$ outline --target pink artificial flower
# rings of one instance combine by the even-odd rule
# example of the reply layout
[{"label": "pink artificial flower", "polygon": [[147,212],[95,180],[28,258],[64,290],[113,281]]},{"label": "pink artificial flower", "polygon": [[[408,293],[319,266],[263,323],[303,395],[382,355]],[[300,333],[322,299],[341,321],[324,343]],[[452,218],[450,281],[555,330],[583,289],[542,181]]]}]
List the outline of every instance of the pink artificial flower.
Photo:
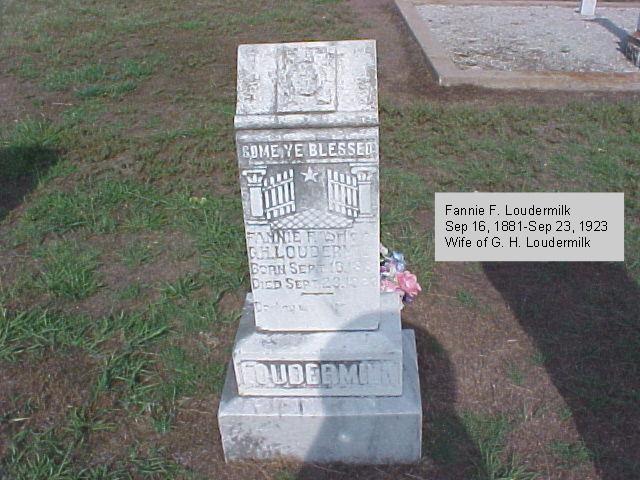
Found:
[{"label": "pink artificial flower", "polygon": [[387,279],[382,279],[381,282],[380,287],[382,292],[402,292],[402,289],[392,281]]},{"label": "pink artificial flower", "polygon": [[403,272],[397,272],[396,279],[400,288],[409,296],[414,297],[422,290],[419,284],[415,275],[411,273],[407,270]]}]

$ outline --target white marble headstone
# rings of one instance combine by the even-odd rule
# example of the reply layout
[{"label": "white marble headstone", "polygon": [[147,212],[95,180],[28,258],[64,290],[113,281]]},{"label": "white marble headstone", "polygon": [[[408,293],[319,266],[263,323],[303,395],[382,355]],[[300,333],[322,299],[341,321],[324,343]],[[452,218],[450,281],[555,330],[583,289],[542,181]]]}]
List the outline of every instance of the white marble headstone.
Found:
[{"label": "white marble headstone", "polygon": [[235,120],[237,149],[256,327],[261,330],[281,331],[372,330],[378,328],[380,311],[379,274],[379,198],[378,175],[379,153],[375,41],[348,41],[250,45],[240,46],[238,50],[238,100]]},{"label": "white marble headstone", "polygon": [[580,7],[580,14],[586,16],[594,16],[597,4],[597,0],[581,0]]},{"label": "white marble headstone", "polygon": [[240,322],[217,416],[226,460],[284,457],[316,462],[381,463],[420,461],[422,413],[414,333],[401,329],[399,296],[395,293],[380,293],[379,254],[379,156],[375,41],[344,41],[253,45],[242,45],[238,51],[238,97],[235,127],[251,284]]}]

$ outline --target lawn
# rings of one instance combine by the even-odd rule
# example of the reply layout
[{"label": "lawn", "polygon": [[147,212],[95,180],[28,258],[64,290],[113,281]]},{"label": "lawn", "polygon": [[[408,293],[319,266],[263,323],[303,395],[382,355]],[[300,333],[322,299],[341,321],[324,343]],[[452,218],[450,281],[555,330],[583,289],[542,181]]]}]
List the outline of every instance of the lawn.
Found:
[{"label": "lawn", "polygon": [[[277,1],[138,1],[24,0],[0,4],[0,447],[0,479],[261,478],[604,479],[635,478],[640,465],[640,355],[640,104],[637,96],[498,93],[464,88],[443,92],[429,79],[414,46],[393,10],[383,1],[346,3],[333,0]],[[216,421],[218,399],[248,279],[233,135],[236,46],[242,43],[378,37],[380,78],[382,235],[384,244],[403,251],[425,287],[421,298],[402,314],[406,324],[417,331],[425,417],[423,459],[420,465],[358,468],[273,462],[224,464]],[[437,264],[433,262],[433,192],[434,191],[625,191],[625,263]]]}]

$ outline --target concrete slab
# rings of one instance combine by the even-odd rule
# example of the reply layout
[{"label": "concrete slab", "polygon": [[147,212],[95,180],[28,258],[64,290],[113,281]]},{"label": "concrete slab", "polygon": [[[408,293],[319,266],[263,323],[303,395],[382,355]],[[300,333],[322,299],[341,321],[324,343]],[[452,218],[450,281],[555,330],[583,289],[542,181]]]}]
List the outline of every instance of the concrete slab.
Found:
[{"label": "concrete slab", "polygon": [[[562,6],[575,9],[575,5],[571,5],[567,2],[511,1],[479,0],[438,0],[428,1],[394,0],[397,8],[423,51],[428,67],[441,86],[471,85],[489,88],[510,89],[562,90],[573,91],[640,91],[640,72],[611,73],[589,72],[529,71],[462,70],[454,64],[449,53],[437,40],[417,10],[416,5],[432,4],[445,5],[467,5],[532,6]],[[639,5],[635,3],[607,3],[607,8],[627,8]]]},{"label": "concrete slab", "polygon": [[340,462],[356,464],[385,464],[418,462],[421,457],[421,431],[422,413],[414,331],[402,330],[404,358],[402,395],[398,397],[244,397],[239,395],[232,364],[229,367],[218,413],[218,418],[226,460],[287,458],[310,462]]}]

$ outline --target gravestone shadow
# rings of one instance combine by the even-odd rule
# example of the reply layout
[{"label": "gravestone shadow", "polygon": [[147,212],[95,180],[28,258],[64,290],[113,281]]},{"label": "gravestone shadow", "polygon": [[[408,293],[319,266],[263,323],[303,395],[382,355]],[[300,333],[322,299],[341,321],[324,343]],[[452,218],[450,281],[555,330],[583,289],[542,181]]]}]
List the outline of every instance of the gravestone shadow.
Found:
[{"label": "gravestone shadow", "polygon": [[60,159],[57,150],[37,145],[32,146],[12,146],[0,148],[0,220],[7,216],[9,212],[19,206],[25,196],[36,187],[39,178]]},{"label": "gravestone shadow", "polygon": [[607,263],[485,263],[483,267],[486,275],[508,304],[524,330],[535,341],[551,379],[569,407],[571,416],[602,480],[637,479],[640,471],[640,361],[640,288],[630,277],[621,264]]},{"label": "gravestone shadow", "polygon": [[623,28],[620,27],[610,20],[609,18],[599,17],[588,21],[600,25],[618,38],[618,50],[624,54],[625,54],[629,40],[629,32]]},{"label": "gravestone shadow", "polygon": [[[403,324],[403,328],[413,329],[415,332],[423,416],[422,421],[422,461],[414,465],[359,465],[306,463],[295,472],[295,478],[299,480],[327,480],[339,478],[359,479],[400,478],[425,478],[452,479],[471,478],[481,464],[479,452],[476,445],[468,435],[463,423],[454,410],[457,389],[452,364],[447,353],[435,338],[422,328],[411,324]],[[335,431],[332,429],[326,434],[335,435]],[[323,436],[322,428],[316,438]]]}]

